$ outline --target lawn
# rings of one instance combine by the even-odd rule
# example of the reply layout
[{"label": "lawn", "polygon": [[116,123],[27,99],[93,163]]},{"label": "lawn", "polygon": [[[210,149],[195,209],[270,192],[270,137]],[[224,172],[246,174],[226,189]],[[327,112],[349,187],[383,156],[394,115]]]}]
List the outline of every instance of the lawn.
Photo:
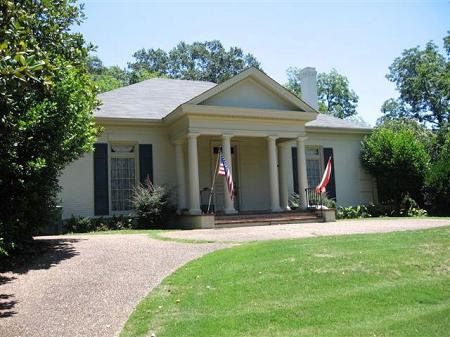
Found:
[{"label": "lawn", "polygon": [[165,279],[161,285],[139,304],[121,333],[122,337],[150,336],[153,331],[159,337],[190,336],[194,337],[273,336],[287,337],[292,336],[406,336],[410,337],[449,336],[450,326],[450,227],[436,229],[382,234],[359,235],[250,243],[213,253],[189,263]]}]

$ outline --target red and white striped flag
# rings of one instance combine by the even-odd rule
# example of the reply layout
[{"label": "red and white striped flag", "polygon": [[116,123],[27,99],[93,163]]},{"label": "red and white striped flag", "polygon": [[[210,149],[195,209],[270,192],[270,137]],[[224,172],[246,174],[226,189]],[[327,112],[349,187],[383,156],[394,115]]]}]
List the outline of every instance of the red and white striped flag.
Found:
[{"label": "red and white striped flag", "polygon": [[219,162],[218,175],[226,176],[228,191],[232,200],[234,199],[234,187],[232,175],[229,169],[229,166],[227,162],[223,156],[221,152],[220,154],[220,158]]},{"label": "red and white striped flag", "polygon": [[331,158],[330,156],[324,172],[321,182],[315,187],[316,193],[321,193],[325,192],[327,184],[328,184],[331,176]]}]

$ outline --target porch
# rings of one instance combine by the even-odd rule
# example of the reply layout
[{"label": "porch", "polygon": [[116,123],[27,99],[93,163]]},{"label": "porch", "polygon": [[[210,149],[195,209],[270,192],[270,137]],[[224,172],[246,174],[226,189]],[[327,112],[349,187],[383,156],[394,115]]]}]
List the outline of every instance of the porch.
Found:
[{"label": "porch", "polygon": [[[294,138],[269,135],[257,137],[253,136],[223,134],[219,136],[197,133],[190,133],[184,140],[175,143],[177,178],[177,206],[179,214],[198,215],[212,213],[219,215],[246,214],[250,213],[257,214],[277,213],[290,211],[289,202],[289,193],[293,191],[292,178],[290,183],[288,177],[292,172],[293,166],[297,167],[297,181],[300,198],[300,208],[306,210],[308,204],[306,196],[307,178],[305,147],[305,136],[299,136]],[[222,151],[232,173],[236,194],[233,199],[228,192],[226,180],[221,176],[217,176],[217,160],[219,151]],[[297,165],[292,164],[291,145],[294,141],[296,145]]]}]

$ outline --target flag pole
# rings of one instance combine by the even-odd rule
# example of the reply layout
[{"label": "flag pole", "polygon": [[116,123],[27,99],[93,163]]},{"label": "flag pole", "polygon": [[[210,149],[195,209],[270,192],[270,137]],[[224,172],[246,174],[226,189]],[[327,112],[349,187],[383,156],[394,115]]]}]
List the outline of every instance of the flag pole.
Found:
[{"label": "flag pole", "polygon": [[208,203],[207,214],[209,214],[210,207],[212,199],[212,196],[214,192],[215,178],[216,180],[217,171],[219,163],[220,153],[220,147],[218,151],[217,159],[214,172],[213,175],[212,185],[210,191],[209,199]]}]

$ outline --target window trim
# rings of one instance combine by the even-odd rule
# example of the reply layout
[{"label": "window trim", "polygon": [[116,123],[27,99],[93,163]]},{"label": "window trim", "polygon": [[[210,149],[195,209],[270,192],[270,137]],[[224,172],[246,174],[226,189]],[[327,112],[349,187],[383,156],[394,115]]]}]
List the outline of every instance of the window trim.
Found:
[{"label": "window trim", "polygon": [[[323,175],[324,170],[323,155],[323,146],[319,145],[306,145],[305,148],[305,157],[306,161],[309,159],[318,159],[319,163],[319,182]],[[307,156],[306,151],[309,149],[318,149],[318,154],[313,156]],[[308,186],[311,188],[316,186],[309,186],[309,182],[308,181]],[[307,179],[308,177],[308,171],[307,173]]]},{"label": "window trim", "polygon": [[[137,142],[131,141],[112,141],[108,143],[108,175],[109,197],[109,214],[113,216],[114,215],[127,215],[133,213],[133,209],[127,210],[118,211],[112,209],[112,186],[111,182],[112,158],[135,158],[135,186],[138,186],[139,182],[139,147]],[[130,153],[112,152],[112,146],[134,146],[134,152]]]}]

